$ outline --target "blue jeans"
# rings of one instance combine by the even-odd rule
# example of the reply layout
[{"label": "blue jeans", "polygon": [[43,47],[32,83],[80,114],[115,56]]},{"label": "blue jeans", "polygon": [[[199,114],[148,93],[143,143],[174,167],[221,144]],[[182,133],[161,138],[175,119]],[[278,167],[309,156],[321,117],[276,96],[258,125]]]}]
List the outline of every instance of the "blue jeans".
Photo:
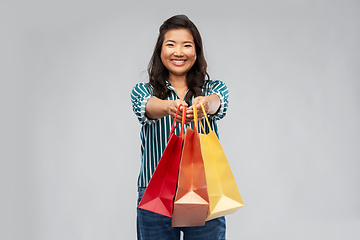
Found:
[{"label": "blue jeans", "polygon": [[[168,217],[155,213],[142,209],[137,208],[137,240],[180,240],[180,231],[182,231],[184,236],[184,240],[216,240],[225,239],[226,231],[226,226],[225,217],[217,218],[206,222],[204,226],[194,227],[172,227],[171,225],[172,219]],[[145,188],[139,188],[138,191],[138,205],[145,191]]]}]

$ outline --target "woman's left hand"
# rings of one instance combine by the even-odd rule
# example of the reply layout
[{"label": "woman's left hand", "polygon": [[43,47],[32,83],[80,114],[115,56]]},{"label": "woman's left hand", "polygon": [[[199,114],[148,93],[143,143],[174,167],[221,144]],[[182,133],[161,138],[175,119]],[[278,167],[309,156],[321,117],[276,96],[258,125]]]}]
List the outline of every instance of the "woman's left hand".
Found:
[{"label": "woman's left hand", "polygon": [[[193,105],[196,105],[198,120],[200,120],[204,118],[204,114],[202,109],[199,103],[201,103],[204,107],[206,114],[211,115],[216,114],[220,107],[220,100],[219,96],[215,94],[212,94],[208,96],[199,96],[193,99]],[[191,122],[194,121],[193,107],[188,106],[187,110],[186,117],[187,122]]]},{"label": "woman's left hand", "polygon": [[[204,113],[201,107],[200,103],[202,104],[205,110],[206,114],[208,114],[209,108],[209,101],[208,97],[200,96],[197,97],[193,99],[193,105],[196,105],[197,115],[198,120],[200,120],[204,118]],[[188,107],[187,110],[187,116],[186,116],[190,121],[194,121],[194,116],[193,107]]]}]

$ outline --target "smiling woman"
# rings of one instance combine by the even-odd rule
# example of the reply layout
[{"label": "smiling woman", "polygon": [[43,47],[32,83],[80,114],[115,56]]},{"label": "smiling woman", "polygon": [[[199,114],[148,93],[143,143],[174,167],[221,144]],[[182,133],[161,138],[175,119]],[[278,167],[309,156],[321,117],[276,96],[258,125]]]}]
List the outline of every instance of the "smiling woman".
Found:
[{"label": "smiling woman", "polygon": [[[194,41],[192,35],[190,31],[186,29],[174,29],[168,31],[165,35],[164,43],[163,43],[161,51],[161,60],[164,65],[169,71],[169,81],[179,94],[182,88],[181,83],[186,83],[186,73],[191,69],[195,62],[196,58],[196,54]],[[181,100],[185,96],[179,96]],[[178,92],[178,87],[180,88]]]},{"label": "smiling woman", "polygon": [[[184,48],[191,44],[192,46],[192,50],[195,51],[196,57],[195,61],[186,74],[186,85],[188,90],[183,100],[189,104],[192,96],[199,96],[203,95],[202,88],[206,77],[209,78],[207,71],[207,64],[203,52],[202,38],[197,28],[192,21],[190,21],[185,15],[177,15],[167,20],[160,26],[158,39],[157,40],[153,54],[149,63],[148,73],[149,75],[149,82],[152,87],[154,87],[154,95],[160,99],[164,99],[169,96],[171,91],[167,88],[166,83],[169,79],[169,75],[170,73],[162,61],[161,56],[165,48],[165,40],[179,41],[181,42],[167,42],[169,48],[176,47],[169,53],[182,54],[177,48],[181,46]],[[178,37],[182,39],[172,39],[169,37]],[[173,30],[181,30],[179,31],[173,32]],[[173,57],[179,57],[177,54]]]},{"label": "smiling woman", "polygon": [[[165,21],[161,26],[157,42],[148,68],[149,78],[149,83],[139,83],[133,89],[131,95],[133,110],[141,124],[141,167],[138,182],[139,203],[167,145],[173,121],[181,122],[183,115],[182,110],[176,115],[177,110],[180,105],[187,106],[202,103],[205,108],[211,127],[217,133],[217,121],[226,115],[228,103],[228,90],[225,84],[219,80],[214,81],[206,78],[207,74],[207,64],[204,57],[201,36],[195,25],[184,15],[177,15]],[[225,217],[220,217],[206,222],[204,226],[188,227],[172,227],[171,218],[139,208],[137,208],[137,229],[138,239],[145,240],[157,240],[180,239],[180,232],[184,233],[184,239],[211,240],[225,239],[226,228]],[[184,115],[185,123],[189,124],[194,121],[194,112],[192,108],[188,108]],[[198,104],[196,111],[199,119],[205,115]],[[180,125],[175,128],[175,134],[180,135]],[[205,129],[209,134],[209,128]]]}]

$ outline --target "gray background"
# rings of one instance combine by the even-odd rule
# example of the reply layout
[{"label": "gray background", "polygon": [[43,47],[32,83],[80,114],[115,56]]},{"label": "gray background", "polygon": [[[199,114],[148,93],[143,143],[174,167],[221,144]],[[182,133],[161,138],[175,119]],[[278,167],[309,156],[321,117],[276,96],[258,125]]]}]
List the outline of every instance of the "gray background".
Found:
[{"label": "gray background", "polygon": [[1,95],[1,206],[0,239],[49,240],[96,240],[135,239],[136,182],[140,164],[139,124],[131,110],[130,91],[135,83],[147,80],[146,70],[161,23],[174,14],[185,13],[194,21],[202,35],[211,78],[224,80],[230,91],[230,104],[227,117],[219,122],[220,139],[233,171],[245,204],[243,208],[228,217],[228,239],[266,240],[313,239],[360,239],[360,147],[360,63],[360,1],[281,1],[135,1],[124,3],[117,1],[33,1],[5,1],[0,2],[1,42]]}]

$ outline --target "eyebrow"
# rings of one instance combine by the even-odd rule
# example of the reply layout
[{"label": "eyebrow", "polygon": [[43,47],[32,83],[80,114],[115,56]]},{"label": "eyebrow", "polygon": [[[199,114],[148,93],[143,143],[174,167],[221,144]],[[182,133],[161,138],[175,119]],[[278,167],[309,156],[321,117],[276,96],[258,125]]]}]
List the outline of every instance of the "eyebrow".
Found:
[{"label": "eyebrow", "polygon": [[[174,40],[167,40],[163,43],[171,42],[176,43]],[[186,43],[188,43],[195,44],[191,41],[184,41],[183,44]]]}]

